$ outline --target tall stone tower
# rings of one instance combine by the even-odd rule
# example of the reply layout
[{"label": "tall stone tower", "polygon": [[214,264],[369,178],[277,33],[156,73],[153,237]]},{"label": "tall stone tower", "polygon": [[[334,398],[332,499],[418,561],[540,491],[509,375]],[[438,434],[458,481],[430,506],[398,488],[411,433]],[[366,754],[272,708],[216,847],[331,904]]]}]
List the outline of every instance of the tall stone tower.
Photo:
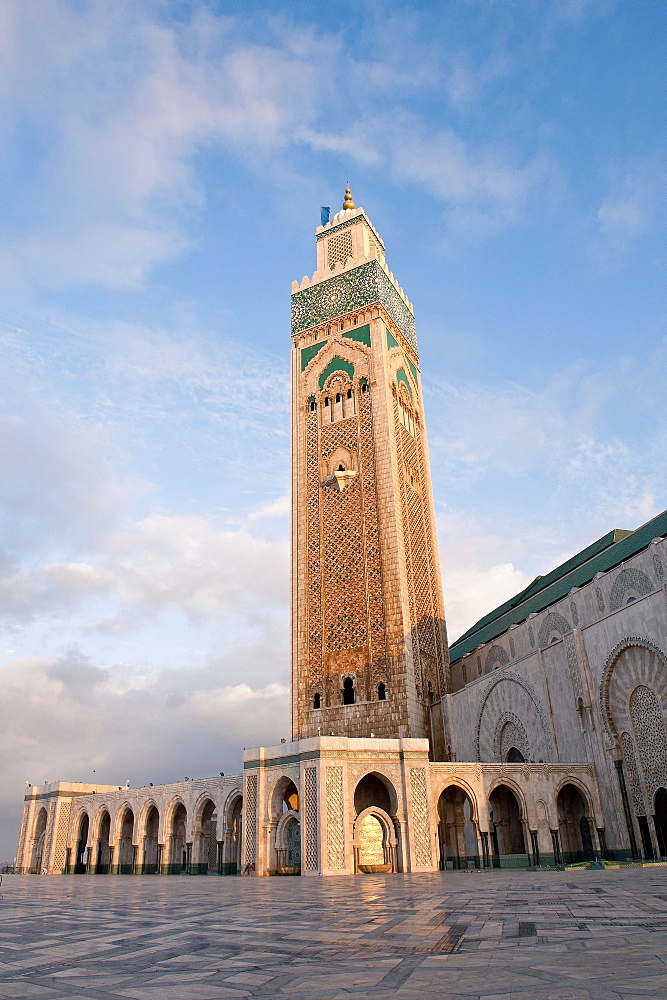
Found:
[{"label": "tall stone tower", "polygon": [[449,758],[445,695],[449,690],[448,653],[413,308],[386,265],[384,244],[362,208],[356,209],[348,188],[342,211],[316,231],[317,268],[312,278],[293,283],[292,306],[292,646],[292,739],[320,735],[430,738],[433,759]]}]

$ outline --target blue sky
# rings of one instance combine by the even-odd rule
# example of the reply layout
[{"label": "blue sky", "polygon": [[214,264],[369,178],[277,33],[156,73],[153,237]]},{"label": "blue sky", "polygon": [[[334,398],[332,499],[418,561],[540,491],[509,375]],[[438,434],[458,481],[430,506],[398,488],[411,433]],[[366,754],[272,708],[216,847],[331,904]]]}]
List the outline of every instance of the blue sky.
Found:
[{"label": "blue sky", "polygon": [[384,239],[390,266],[415,305],[451,639],[532,579],[613,527],[634,528],[666,506],[664,262],[664,5],[658,0],[591,0],[311,4],[6,0],[0,7],[0,462],[0,653],[1,861],[13,856],[23,782],[62,779],[144,783],[237,769],[240,748],[288,736],[288,655],[289,297],[291,281],[315,270],[314,231],[322,204],[339,209],[346,181]]}]

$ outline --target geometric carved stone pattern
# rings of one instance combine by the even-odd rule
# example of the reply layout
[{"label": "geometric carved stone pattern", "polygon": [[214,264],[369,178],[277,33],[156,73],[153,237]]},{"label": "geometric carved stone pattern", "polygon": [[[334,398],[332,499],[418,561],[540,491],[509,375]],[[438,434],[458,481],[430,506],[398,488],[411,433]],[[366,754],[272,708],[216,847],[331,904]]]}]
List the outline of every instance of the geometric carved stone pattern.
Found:
[{"label": "geometric carved stone pattern", "polygon": [[318,870],[318,819],[317,796],[317,773],[315,767],[307,767],[305,771],[305,802],[304,817],[306,825],[305,836],[305,866],[307,870]]},{"label": "geometric carved stone pattern", "polygon": [[509,662],[509,658],[504,648],[498,645],[493,645],[486,656],[484,669],[485,673],[490,672],[497,667],[501,667],[507,665]]},{"label": "geometric carved stone pattern", "polygon": [[343,768],[339,766],[326,766],[327,828],[327,849],[328,867],[333,870],[346,868],[345,857],[344,828],[343,795]]},{"label": "geometric carved stone pattern", "polygon": [[657,696],[651,688],[639,685],[633,692],[630,701],[630,714],[634,731],[635,743],[642,766],[646,791],[651,803],[658,788],[662,786],[667,787],[667,727],[663,718]]},{"label": "geometric carved stone pattern", "polygon": [[548,645],[550,635],[555,631],[564,636],[572,631],[570,623],[560,614],[556,612],[550,612],[545,618],[539,630],[539,643],[540,647],[544,647]]},{"label": "geometric carved stone pattern", "polygon": [[610,736],[615,739],[621,731],[631,732],[630,701],[632,693],[637,686],[642,685],[654,691],[663,713],[667,714],[667,654],[651,641],[641,637],[628,637],[616,645],[607,659],[600,686],[600,705],[605,726]]},{"label": "geometric carved stone pattern", "polygon": [[348,230],[329,238],[327,247],[328,265],[330,269],[333,269],[337,263],[344,265],[349,257],[353,256],[352,237],[351,232]]},{"label": "geometric carved stone pattern", "polygon": [[498,762],[499,748],[498,737],[502,728],[501,719],[515,719],[526,734],[526,742],[530,751],[528,760],[552,762],[555,757],[548,721],[539,699],[530,685],[521,677],[511,672],[506,672],[492,680],[480,702],[476,730],[476,759],[483,762]]},{"label": "geometric carved stone pattern", "polygon": [[633,590],[641,596],[645,596],[651,593],[654,588],[650,580],[645,573],[636,568],[628,568],[621,571],[614,581],[611,589],[610,600],[610,611],[615,611],[622,607],[625,602],[625,596],[629,590]]},{"label": "geometric carved stone pattern", "polygon": [[424,768],[410,768],[413,824],[412,828],[415,841],[415,863],[420,866],[431,866],[431,853],[428,814],[428,808],[425,773]]},{"label": "geometric carved stone pattern", "polygon": [[[398,449],[400,476],[400,494],[409,596],[414,670],[417,693],[423,696],[430,680],[437,698],[445,689],[444,669],[445,653],[441,646],[436,578],[439,568],[433,565],[432,531],[428,506],[424,501],[422,490],[416,491],[409,482],[406,470],[410,469],[417,473],[419,485],[428,482],[422,435],[417,424],[415,438],[401,422],[398,398],[393,396],[395,438]],[[404,406],[409,407],[408,397],[404,398]]]},{"label": "geometric carved stone pattern", "polygon": [[605,606],[604,597],[601,589],[598,587],[595,592],[598,609],[600,613],[605,613]]},{"label": "geometric carved stone pattern", "polygon": [[507,755],[512,748],[519,750],[526,761],[533,761],[533,756],[525,729],[519,718],[511,712],[505,712],[498,720],[494,737],[495,760],[499,763],[507,762]]},{"label": "geometric carved stone pattern", "polygon": [[244,802],[245,838],[245,857],[246,863],[256,863],[257,853],[256,849],[257,829],[257,775],[251,775],[247,777],[246,786],[246,802]]},{"label": "geometric carved stone pattern", "polygon": [[628,733],[623,732],[620,737],[628,783],[636,815],[646,815],[646,808],[643,791],[640,779],[636,760],[633,740]]},{"label": "geometric carved stone pattern", "polygon": [[61,803],[59,816],[58,829],[56,832],[56,839],[55,852],[52,863],[53,868],[61,871],[65,868],[67,838],[69,823],[71,806],[71,802],[67,801]]},{"label": "geometric carved stone pattern", "polygon": [[575,700],[581,699],[584,700],[584,694],[576,643],[573,633],[568,633],[564,638],[569,673],[575,698]]}]

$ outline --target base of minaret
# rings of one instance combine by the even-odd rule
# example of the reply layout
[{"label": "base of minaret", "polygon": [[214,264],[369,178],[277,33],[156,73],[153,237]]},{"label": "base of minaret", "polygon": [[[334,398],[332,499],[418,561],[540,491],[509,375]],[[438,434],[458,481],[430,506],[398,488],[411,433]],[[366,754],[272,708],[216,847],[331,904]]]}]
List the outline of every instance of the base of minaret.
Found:
[{"label": "base of minaret", "polygon": [[[244,804],[243,867],[249,874],[323,876],[401,872],[432,872],[449,867],[488,868],[500,863],[518,867],[559,863],[557,840],[559,821],[555,806],[559,788],[566,782],[577,785],[591,804],[591,837],[604,840],[604,821],[594,766],[588,763],[554,764],[497,764],[429,761],[429,743],[424,739],[317,737],[244,751]],[[516,795],[517,816],[493,814],[494,791],[503,788]],[[516,839],[516,850],[507,850],[511,843],[497,844],[499,836]],[[592,840],[595,856],[604,851],[604,844]]]}]

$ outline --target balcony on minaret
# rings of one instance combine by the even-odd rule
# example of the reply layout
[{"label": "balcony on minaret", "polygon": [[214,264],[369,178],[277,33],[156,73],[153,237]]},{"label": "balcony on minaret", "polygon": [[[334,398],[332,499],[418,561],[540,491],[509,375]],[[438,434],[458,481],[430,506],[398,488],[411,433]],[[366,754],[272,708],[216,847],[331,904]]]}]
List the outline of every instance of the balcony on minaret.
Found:
[{"label": "balcony on minaret", "polygon": [[341,465],[333,474],[326,478],[323,485],[328,488],[338,492],[343,492],[353,481],[357,477],[357,472],[351,469],[346,469]]}]

